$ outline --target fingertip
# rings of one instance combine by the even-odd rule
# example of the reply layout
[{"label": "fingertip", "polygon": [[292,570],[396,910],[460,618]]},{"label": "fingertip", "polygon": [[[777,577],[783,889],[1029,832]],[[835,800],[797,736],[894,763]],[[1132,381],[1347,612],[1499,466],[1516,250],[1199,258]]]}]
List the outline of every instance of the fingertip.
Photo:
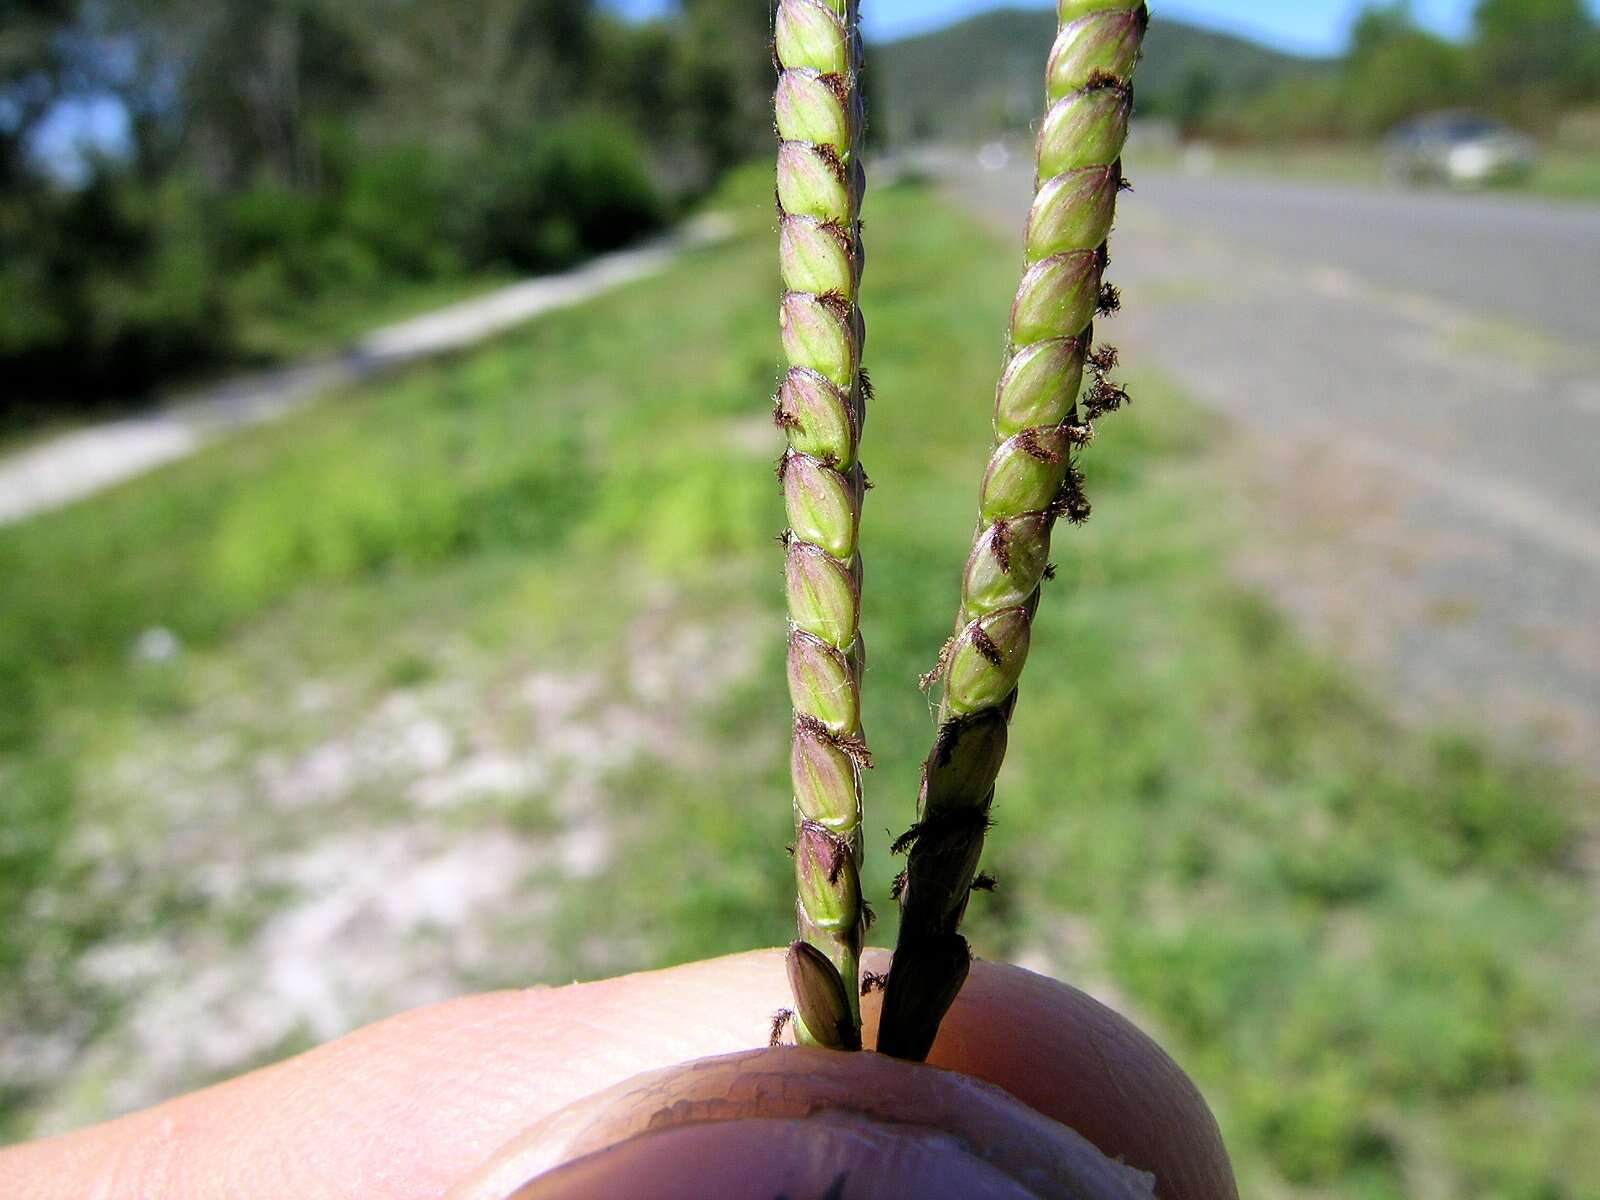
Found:
[{"label": "fingertip", "polygon": [[[1156,1174],[1165,1200],[1237,1200],[1237,1188],[1220,1130],[1205,1100],[1183,1069],[1154,1041],[1124,1017],[1074,987],[1015,966],[979,960],[944,1022],[928,1062],[995,1084],[1043,1114],[1078,1131],[1106,1153]],[[724,997],[770,1008],[785,1002],[779,953],[759,952],[701,965],[696,971],[712,971]],[[862,996],[863,1044],[875,1047],[883,992]],[[686,1014],[704,1002],[703,978],[697,973],[680,997]],[[863,958],[864,971],[887,973],[893,957],[883,949],[868,949]],[[735,1047],[724,1044],[703,1052],[719,1054]]]},{"label": "fingertip", "polygon": [[820,1117],[802,1120],[750,1120],[681,1128],[642,1136],[598,1152],[537,1177],[516,1190],[507,1200],[594,1200],[601,1197],[650,1196],[655,1200],[770,1200],[775,1196],[827,1197],[831,1200],[913,1195],[924,1200],[970,1200],[974,1195],[1002,1200],[1035,1200],[1038,1194],[935,1131],[885,1123]]},{"label": "fingertip", "polygon": [[1218,1125],[1207,1103],[1190,1078],[1160,1046],[1125,1017],[1071,986],[1012,965],[975,961],[969,980],[946,1018],[928,1062],[993,1082],[1036,1110],[1080,1132],[1104,1152],[1155,1174],[1164,1200],[1237,1200],[1237,1187]]},{"label": "fingertip", "polygon": [[453,1200],[615,1195],[767,1197],[782,1195],[1074,1196],[1086,1200],[1148,1200],[1151,1177],[1109,1159],[1076,1132],[1040,1114],[998,1088],[961,1074],[872,1054],[788,1048],[731,1055],[650,1073],[550,1116],[507,1146],[485,1169],[451,1195]]}]

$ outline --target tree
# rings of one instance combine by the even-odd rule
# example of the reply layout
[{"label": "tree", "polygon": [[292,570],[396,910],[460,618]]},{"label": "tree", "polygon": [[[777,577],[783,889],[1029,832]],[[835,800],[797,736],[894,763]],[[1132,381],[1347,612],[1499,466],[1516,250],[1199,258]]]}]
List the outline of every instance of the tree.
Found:
[{"label": "tree", "polygon": [[1581,0],[1480,0],[1474,12],[1477,57],[1487,86],[1496,91],[1544,95],[1556,101],[1600,98],[1600,32]]},{"label": "tree", "polygon": [[768,6],[745,0],[682,0],[684,38],[676,91],[693,133],[693,140],[708,149],[714,168],[726,166],[769,148],[771,140],[770,104],[776,81],[770,53],[771,17]]},{"label": "tree", "polygon": [[348,0],[339,10],[376,74],[379,91],[364,115],[369,124],[438,146],[475,146],[565,113],[592,96],[601,42],[594,0],[454,0],[450,3],[417,4],[412,0]]},{"label": "tree", "polygon": [[1392,3],[1370,4],[1359,12],[1351,28],[1349,57],[1351,62],[1359,64],[1382,51],[1396,41],[1402,41],[1420,32],[1410,0],[1396,0]]},{"label": "tree", "polygon": [[1468,97],[1467,70],[1463,49],[1422,29],[1415,20],[1410,2],[1370,6],[1361,11],[1352,27],[1351,48],[1345,71],[1345,112],[1353,132],[1366,135],[1382,133],[1401,120],[1429,110],[1460,103]]},{"label": "tree", "polygon": [[69,66],[62,53],[60,32],[71,23],[76,7],[74,0],[0,0],[0,189],[8,193],[24,184],[29,173],[28,156],[34,132],[68,88]]},{"label": "tree", "polygon": [[1222,82],[1216,70],[1206,63],[1196,62],[1186,68],[1168,103],[1173,117],[1186,135],[1193,134],[1212,115],[1222,92]]}]

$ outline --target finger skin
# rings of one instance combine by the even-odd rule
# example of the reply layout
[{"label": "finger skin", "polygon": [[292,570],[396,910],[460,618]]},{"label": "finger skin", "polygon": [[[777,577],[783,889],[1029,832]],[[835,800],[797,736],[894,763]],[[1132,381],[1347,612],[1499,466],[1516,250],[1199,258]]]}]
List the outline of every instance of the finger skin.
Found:
[{"label": "finger skin", "polygon": [[[449,1200],[526,1200],[552,1194],[614,1196],[666,1194],[670,1183],[707,1196],[772,1195],[835,1196],[925,1195],[929,1178],[966,1179],[966,1195],[1027,1195],[1092,1200],[1151,1200],[1153,1177],[1108,1158],[1079,1134],[1023,1104],[1004,1089],[966,1075],[873,1053],[841,1053],[791,1046],[699,1060],[635,1077],[536,1123],[505,1148],[483,1171],[450,1194]],[[764,1144],[763,1169],[752,1172],[750,1151]],[[688,1168],[681,1180],[671,1174],[675,1162]],[[666,1153],[667,1145],[683,1152],[676,1159]]]},{"label": "finger skin", "polygon": [[1238,1192],[1218,1127],[1197,1087],[1163,1050],[1127,1020],[1074,988],[1015,966],[978,963],[945,1021],[928,1062],[994,1082],[1033,1108],[1078,1131],[1106,1154],[1155,1173],[1163,1200],[1234,1200]]},{"label": "finger skin", "polygon": [[955,1149],[933,1131],[878,1123],[764,1119],[709,1126],[693,1126],[634,1139],[537,1178],[509,1197],[501,1192],[493,1200],[599,1200],[604,1197],[648,1196],[653,1200],[771,1200],[775,1196],[859,1200],[911,1195],[921,1200],[1036,1200],[1042,1195],[988,1164]]},{"label": "finger skin", "polygon": [[222,1195],[241,1200],[345,1200],[350,1197],[435,1200],[530,1122],[639,1072],[765,1044],[771,1015],[788,997],[782,955],[777,951],[732,957],[660,972],[561,988],[498,993],[453,1001],[400,1015],[264,1070],[105,1125],[15,1150],[0,1159],[0,1196],[24,1195],[41,1200],[83,1200],[84,1196],[205,1200]]},{"label": "finger skin", "polygon": [[[216,1196],[340,1200],[354,1196],[415,1200],[444,1194],[534,1121],[635,1075],[695,1059],[748,1050],[764,1043],[771,1015],[788,998],[783,953],[775,949],[596,983],[467,998],[405,1014],[275,1066],[109,1124],[0,1153],[0,1195],[24,1195],[42,1200],[158,1196],[174,1200]],[[1236,1193],[1215,1122],[1191,1083],[1158,1048],[1119,1017],[1072,989],[1015,968],[978,964],[947,1022],[930,1062],[987,1080],[1081,1133],[1107,1153],[1154,1173],[1165,1200],[1234,1200]],[[869,1046],[875,1036],[877,997],[865,1009]]]}]

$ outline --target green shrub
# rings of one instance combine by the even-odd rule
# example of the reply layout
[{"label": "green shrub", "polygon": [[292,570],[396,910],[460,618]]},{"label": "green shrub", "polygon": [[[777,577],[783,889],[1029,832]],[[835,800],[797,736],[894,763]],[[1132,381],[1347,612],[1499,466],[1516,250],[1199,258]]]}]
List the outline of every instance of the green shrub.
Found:
[{"label": "green shrub", "polygon": [[356,156],[346,169],[337,224],[354,241],[362,245],[385,274],[416,280],[454,274],[460,267],[460,254],[441,234],[452,206],[451,187],[454,182],[436,154],[424,146],[404,145]]},{"label": "green shrub", "polygon": [[526,270],[543,270],[568,265],[586,253],[616,248],[660,226],[666,215],[664,202],[649,172],[645,148],[632,132],[608,118],[591,115],[523,129],[485,149],[464,167],[466,193],[458,208],[453,235],[468,262],[476,266],[505,265]]},{"label": "green shrub", "polygon": [[0,320],[0,361],[8,384],[0,412],[29,398],[125,399],[158,378],[213,359],[227,342],[228,330],[218,317],[219,273],[209,239],[206,209],[196,190],[181,178],[153,186],[124,173],[104,172],[81,189],[0,200],[0,291],[7,299]]},{"label": "green shrub", "polygon": [[453,163],[420,143],[373,148],[337,129],[326,136],[326,174],[317,189],[290,186],[266,176],[228,195],[208,195],[191,179],[177,175],[153,186],[122,166],[104,165],[82,188],[0,198],[0,288],[10,301],[0,313],[0,363],[10,387],[1,408],[64,402],[78,404],[100,395],[125,403],[174,376],[223,359],[286,352],[276,331],[305,324],[311,304],[337,298],[361,304],[385,297],[398,283],[448,278],[472,266],[548,271],[625,243],[659,226],[668,214],[641,143],[629,129],[599,115],[526,126]]}]

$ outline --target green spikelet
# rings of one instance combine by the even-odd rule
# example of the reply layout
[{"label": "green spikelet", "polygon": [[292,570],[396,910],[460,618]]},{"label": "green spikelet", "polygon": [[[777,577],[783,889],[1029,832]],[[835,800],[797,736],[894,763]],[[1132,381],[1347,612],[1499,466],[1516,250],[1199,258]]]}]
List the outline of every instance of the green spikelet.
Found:
[{"label": "green spikelet", "polygon": [[[1149,18],[1144,0],[1058,0],[1060,26],[1047,71],[1048,110],[1037,139],[1037,191],[1025,230],[1025,271],[1011,312],[1008,359],[998,386],[995,413],[996,447],[981,487],[978,535],[964,575],[957,628],[933,677],[944,681],[937,739],[925,766],[918,823],[901,841],[911,852],[901,892],[902,924],[886,992],[878,1049],[905,1059],[924,1059],[966,973],[970,953],[958,930],[977,871],[1020,675],[1029,652],[1031,626],[1046,575],[1052,529],[1061,516],[1079,522],[1088,515],[1072,453],[1093,435],[1086,421],[1120,406],[1127,394],[1105,378],[1116,353],[1091,350],[1095,315],[1115,310],[1116,292],[1103,283],[1107,242],[1123,180],[1120,162],[1132,104],[1131,80]],[[1093,381],[1079,401],[1086,370]]]},{"label": "green spikelet", "polygon": [[860,1049],[859,966],[866,911],[860,889],[862,769],[870,765],[861,727],[860,689],[866,651],[859,632],[861,565],[857,544],[866,480],[858,457],[867,385],[860,363],[865,334],[857,301],[863,263],[859,217],[865,182],[859,155],[865,114],[859,88],[861,45],[856,0],[778,0],[773,41],[780,72],[775,102],[779,147],[777,173],[783,296],[779,321],[788,368],[776,400],[775,419],[789,440],[779,467],[789,527],[785,540],[785,580],[790,622],[788,677],[795,714],[792,771],[796,832],[795,856],[799,937],[789,961],[801,1041],[839,1049]]}]

